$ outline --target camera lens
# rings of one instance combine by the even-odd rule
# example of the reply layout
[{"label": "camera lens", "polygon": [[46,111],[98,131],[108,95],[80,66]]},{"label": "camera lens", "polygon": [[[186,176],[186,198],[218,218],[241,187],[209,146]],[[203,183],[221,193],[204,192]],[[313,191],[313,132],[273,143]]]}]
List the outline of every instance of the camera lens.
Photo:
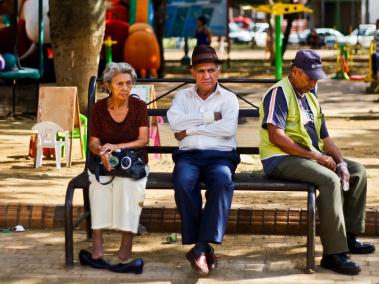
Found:
[{"label": "camera lens", "polygon": [[122,158],[121,161],[121,167],[122,169],[126,169],[130,168],[130,167],[132,163],[131,159],[129,158],[131,157],[126,156]]},{"label": "camera lens", "polygon": [[109,158],[109,162],[112,168],[114,168],[119,164],[119,160],[118,157],[111,155]]}]

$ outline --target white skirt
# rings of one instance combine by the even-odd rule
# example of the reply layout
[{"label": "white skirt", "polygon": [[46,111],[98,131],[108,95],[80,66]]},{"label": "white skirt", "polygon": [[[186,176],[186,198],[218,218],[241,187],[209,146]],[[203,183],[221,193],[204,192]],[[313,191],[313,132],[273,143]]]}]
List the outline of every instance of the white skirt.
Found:
[{"label": "white skirt", "polygon": [[[134,180],[130,178],[122,177],[115,177],[112,182],[106,185],[103,185],[97,182],[95,175],[88,171],[89,179],[90,183],[89,192],[91,211],[91,215],[92,229],[116,229],[122,231],[137,233],[141,211],[143,206],[147,177],[138,180]],[[112,178],[108,176],[100,176],[99,179],[103,184]],[[148,165],[146,166],[147,173],[149,171]]]}]

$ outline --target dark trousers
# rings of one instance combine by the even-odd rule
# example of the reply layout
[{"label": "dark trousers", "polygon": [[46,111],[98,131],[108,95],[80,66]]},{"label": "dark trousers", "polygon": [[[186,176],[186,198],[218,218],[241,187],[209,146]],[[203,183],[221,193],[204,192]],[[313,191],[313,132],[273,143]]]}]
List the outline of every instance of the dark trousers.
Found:
[{"label": "dark trousers", "polygon": [[[234,188],[233,177],[236,167],[240,160],[238,154],[234,151],[199,150],[189,151],[183,151],[179,150],[173,154],[173,158],[175,165],[173,175],[173,182],[175,190],[175,199],[181,218],[181,222],[182,244],[193,244],[197,242],[201,242],[222,243],[227,223],[228,216],[232,200]],[[204,208],[202,208],[201,182],[205,183],[206,191],[205,195],[206,199]]]},{"label": "dark trousers", "polygon": [[370,56],[372,56],[372,73],[373,77],[376,77],[377,75],[379,64],[379,58],[376,53],[374,53]]}]

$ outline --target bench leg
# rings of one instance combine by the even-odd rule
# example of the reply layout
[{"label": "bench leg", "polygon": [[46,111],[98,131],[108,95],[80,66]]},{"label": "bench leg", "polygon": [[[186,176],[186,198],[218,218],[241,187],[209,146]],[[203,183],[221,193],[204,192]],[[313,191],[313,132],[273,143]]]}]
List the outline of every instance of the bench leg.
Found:
[{"label": "bench leg", "polygon": [[87,188],[83,188],[83,192],[84,208],[85,212],[88,213],[86,217],[86,227],[87,239],[91,239],[92,238],[91,219],[90,212],[91,212],[90,208],[89,193],[89,187],[85,187]]},{"label": "bench leg", "polygon": [[314,187],[311,189],[309,189],[308,193],[307,212],[308,210],[307,223],[307,251],[306,272],[309,273],[314,273],[315,267],[315,236],[316,220],[315,222],[316,216],[316,208],[315,199],[316,191]]},{"label": "bench leg", "polygon": [[70,267],[73,266],[73,207],[72,209],[73,196],[75,188],[70,184],[69,184],[67,189],[65,203],[65,212],[64,210],[65,218],[65,262],[66,266]]}]

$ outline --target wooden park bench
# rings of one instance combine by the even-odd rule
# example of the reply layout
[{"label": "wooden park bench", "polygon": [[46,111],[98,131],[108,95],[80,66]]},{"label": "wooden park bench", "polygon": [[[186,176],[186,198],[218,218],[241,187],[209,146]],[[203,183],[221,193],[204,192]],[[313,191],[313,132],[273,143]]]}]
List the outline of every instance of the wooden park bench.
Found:
[{"label": "wooden park bench", "polygon": [[[315,210],[315,187],[311,184],[271,179],[267,178],[262,174],[236,173],[235,178],[235,191],[268,191],[287,192],[291,191],[307,193],[307,238],[306,261],[306,272],[311,273],[314,271],[315,263],[315,229],[316,223],[315,219],[316,215]],[[86,164],[84,171],[69,182],[67,189],[65,201],[65,260],[66,266],[73,266],[73,230],[84,220],[86,220],[86,228],[87,238],[91,238],[91,225],[90,214],[89,191],[89,183]],[[163,190],[173,189],[173,185],[171,179],[171,172],[150,172],[147,183],[146,189]],[[73,216],[73,198],[74,192],[77,188],[82,189],[84,202],[84,212],[74,223]],[[90,81],[88,93],[88,112],[95,101],[96,83],[96,77],[92,77]],[[274,80],[232,79],[221,79],[219,83],[272,83]],[[162,146],[148,146],[146,150],[150,153],[161,153],[170,154],[178,147]],[[259,113],[257,109],[241,109],[239,113],[240,118],[249,117],[258,117]],[[237,150],[240,154],[259,154],[259,147],[238,147]],[[148,109],[148,116],[165,116],[168,109]],[[178,82],[179,79],[156,79],[154,82]],[[180,79],[179,81],[183,82],[182,86],[186,83],[193,83],[192,79]],[[91,120],[88,120],[88,125],[87,129],[90,129]],[[152,82],[147,80],[141,80],[138,82]],[[165,94],[167,94],[180,87],[177,87]],[[246,101],[246,100],[239,96],[238,97]],[[158,99],[165,95],[161,95]]]}]

